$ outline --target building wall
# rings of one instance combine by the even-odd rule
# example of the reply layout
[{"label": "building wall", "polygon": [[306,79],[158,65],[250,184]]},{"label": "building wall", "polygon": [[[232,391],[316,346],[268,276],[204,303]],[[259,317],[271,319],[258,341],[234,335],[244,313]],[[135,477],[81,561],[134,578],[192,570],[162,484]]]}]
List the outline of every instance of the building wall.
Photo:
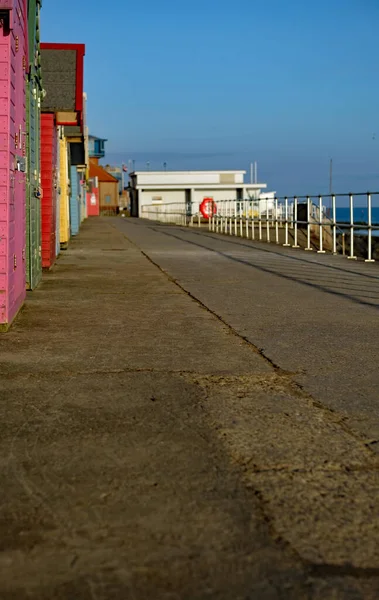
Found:
[{"label": "building wall", "polygon": [[58,125],[56,128],[56,229],[56,233],[55,237],[56,241],[56,256],[60,255],[60,216],[61,196],[61,192],[60,175],[61,171],[60,166],[60,149],[61,145],[60,141],[61,133],[61,129]]},{"label": "building wall", "polygon": [[68,144],[64,135],[60,141],[60,188],[61,192],[60,199],[60,241],[61,247],[66,247],[70,238],[70,228],[69,195],[69,182],[68,159]]},{"label": "building wall", "polygon": [[99,201],[99,189],[94,187],[92,187],[92,189],[88,192],[87,193],[87,211],[88,217],[99,216],[100,212]]},{"label": "building wall", "polygon": [[54,114],[42,114],[41,123],[41,178],[42,192],[41,209],[42,231],[42,264],[43,268],[51,268],[55,261],[56,255],[56,203],[57,189],[56,191],[57,179],[56,175],[57,167],[57,131],[55,125]]},{"label": "building wall", "polygon": [[71,184],[70,189],[70,231],[72,237],[78,234],[80,225],[80,198],[79,179],[79,175],[76,166],[71,166],[70,171],[70,180]]},{"label": "building wall", "polygon": [[0,329],[6,329],[13,320],[22,305],[25,298],[26,246],[26,215],[25,206],[26,184],[26,173],[16,169],[17,157],[21,157],[20,165],[26,158],[26,115],[25,80],[23,60],[27,55],[26,4],[23,0],[14,0],[8,4],[13,10],[13,27],[9,33],[4,25],[0,30]]},{"label": "building wall", "polygon": [[122,194],[123,190],[124,179],[123,174],[122,168],[118,167],[106,166],[103,168],[111,175],[116,179],[118,180],[118,190],[120,195]]},{"label": "building wall", "polygon": [[157,200],[161,197],[161,204],[172,204],[171,210],[179,209],[186,206],[186,196],[191,199],[191,206],[192,214],[198,214],[201,202],[206,198],[213,198],[216,203],[225,200],[236,200],[239,188],[231,189],[213,189],[211,187],[207,190],[199,190],[188,188],[186,195],[186,190],[159,190],[159,188],[152,190],[147,190],[139,191],[139,197],[140,217],[147,210],[147,206],[157,204]]},{"label": "building wall", "polygon": [[118,206],[118,182],[99,182],[99,188],[100,210],[105,210],[108,208],[113,208]]},{"label": "building wall", "polygon": [[158,189],[154,190],[145,190],[139,191],[139,204],[140,210],[145,206],[149,206],[158,203],[160,198],[162,204],[180,204],[184,205],[185,203],[186,194],[185,190],[161,190]]},{"label": "building wall", "polygon": [[27,147],[28,169],[27,198],[26,206],[27,210],[27,224],[26,228],[27,238],[27,251],[26,256],[27,262],[26,277],[27,289],[34,289],[41,280],[42,272],[41,243],[41,201],[39,193],[41,181],[40,156],[40,120],[42,87],[40,65],[39,30],[39,24],[40,3],[35,0],[28,0],[29,51],[29,70],[26,89],[27,95]]},{"label": "building wall", "polygon": [[86,191],[87,193],[86,184],[86,170],[82,171],[78,171],[79,179],[79,207],[80,225],[87,217],[87,206]]},{"label": "building wall", "polygon": [[139,185],[155,185],[160,186],[171,185],[190,186],[213,184],[243,184],[245,171],[199,171],[167,172],[163,171],[155,172],[150,172],[138,172],[135,174]]}]

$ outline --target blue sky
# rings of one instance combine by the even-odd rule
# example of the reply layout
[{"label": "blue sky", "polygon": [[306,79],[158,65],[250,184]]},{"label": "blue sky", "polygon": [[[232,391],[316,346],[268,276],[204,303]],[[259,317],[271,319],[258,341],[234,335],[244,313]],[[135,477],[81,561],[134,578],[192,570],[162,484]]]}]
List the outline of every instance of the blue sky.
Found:
[{"label": "blue sky", "polygon": [[150,0],[138,1],[114,0],[107,6],[95,0],[55,0],[44,2],[42,10],[42,40],[53,42],[80,42],[86,44],[85,74],[90,129],[93,134],[107,138],[108,162],[120,162],[134,159],[137,168],[144,168],[148,160],[152,169],[161,169],[165,160],[169,169],[249,168],[250,161],[258,160],[259,178],[279,194],[326,193],[329,183],[329,160],[333,158],[335,192],[379,190],[379,48],[378,44],[379,0],[228,0]]}]

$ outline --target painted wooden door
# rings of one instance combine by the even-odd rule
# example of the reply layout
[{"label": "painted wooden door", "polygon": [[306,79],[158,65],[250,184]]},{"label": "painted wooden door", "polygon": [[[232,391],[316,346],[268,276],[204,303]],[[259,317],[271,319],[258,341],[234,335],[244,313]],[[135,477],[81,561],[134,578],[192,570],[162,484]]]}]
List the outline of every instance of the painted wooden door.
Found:
[{"label": "painted wooden door", "polygon": [[7,1],[7,6],[12,12],[6,10],[0,30],[0,329],[7,329],[23,304],[25,297],[26,245],[26,135],[25,76],[27,51],[26,44],[27,37],[26,24],[26,2],[22,0]]},{"label": "painted wooden door", "polygon": [[39,284],[42,273],[41,246],[41,211],[40,188],[40,169],[39,130],[40,124],[39,91],[33,76],[27,85],[27,134],[28,177],[27,194],[27,225],[26,229],[27,239],[27,263],[26,280],[28,289],[34,289]]}]

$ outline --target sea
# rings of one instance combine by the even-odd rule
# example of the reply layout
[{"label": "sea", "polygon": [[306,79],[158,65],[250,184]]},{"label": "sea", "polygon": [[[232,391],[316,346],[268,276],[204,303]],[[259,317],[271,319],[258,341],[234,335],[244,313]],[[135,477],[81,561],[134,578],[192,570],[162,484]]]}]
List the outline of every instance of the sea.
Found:
[{"label": "sea", "polygon": [[[368,223],[368,211],[367,207],[354,207],[354,223]],[[336,214],[337,222],[346,223],[350,223],[350,211],[349,207],[342,207],[336,209]],[[379,207],[372,207],[372,224],[379,225]]]},{"label": "sea", "polygon": [[[367,230],[364,229],[364,224],[368,223],[368,211],[367,207],[354,207],[354,212],[353,212],[355,224],[362,224],[363,226],[361,230],[355,230],[355,234],[360,235],[367,235]],[[341,207],[336,209],[336,219],[338,224],[345,223],[350,223],[350,211],[349,207]],[[372,225],[376,225],[379,226],[379,207],[372,207]],[[372,232],[372,236],[379,237],[379,229],[375,230],[375,228]]]}]

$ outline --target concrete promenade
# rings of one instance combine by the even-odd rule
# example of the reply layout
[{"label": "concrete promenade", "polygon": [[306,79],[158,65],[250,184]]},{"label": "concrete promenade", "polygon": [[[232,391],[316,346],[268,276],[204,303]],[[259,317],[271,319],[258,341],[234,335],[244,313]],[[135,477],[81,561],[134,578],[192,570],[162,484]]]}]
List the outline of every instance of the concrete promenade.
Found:
[{"label": "concrete promenade", "polygon": [[9,333],[0,335],[0,600],[299,600],[376,600],[379,596],[379,398],[378,343],[379,270],[377,266],[218,236],[202,231],[119,218],[88,219],[81,232],[29,300]]}]

